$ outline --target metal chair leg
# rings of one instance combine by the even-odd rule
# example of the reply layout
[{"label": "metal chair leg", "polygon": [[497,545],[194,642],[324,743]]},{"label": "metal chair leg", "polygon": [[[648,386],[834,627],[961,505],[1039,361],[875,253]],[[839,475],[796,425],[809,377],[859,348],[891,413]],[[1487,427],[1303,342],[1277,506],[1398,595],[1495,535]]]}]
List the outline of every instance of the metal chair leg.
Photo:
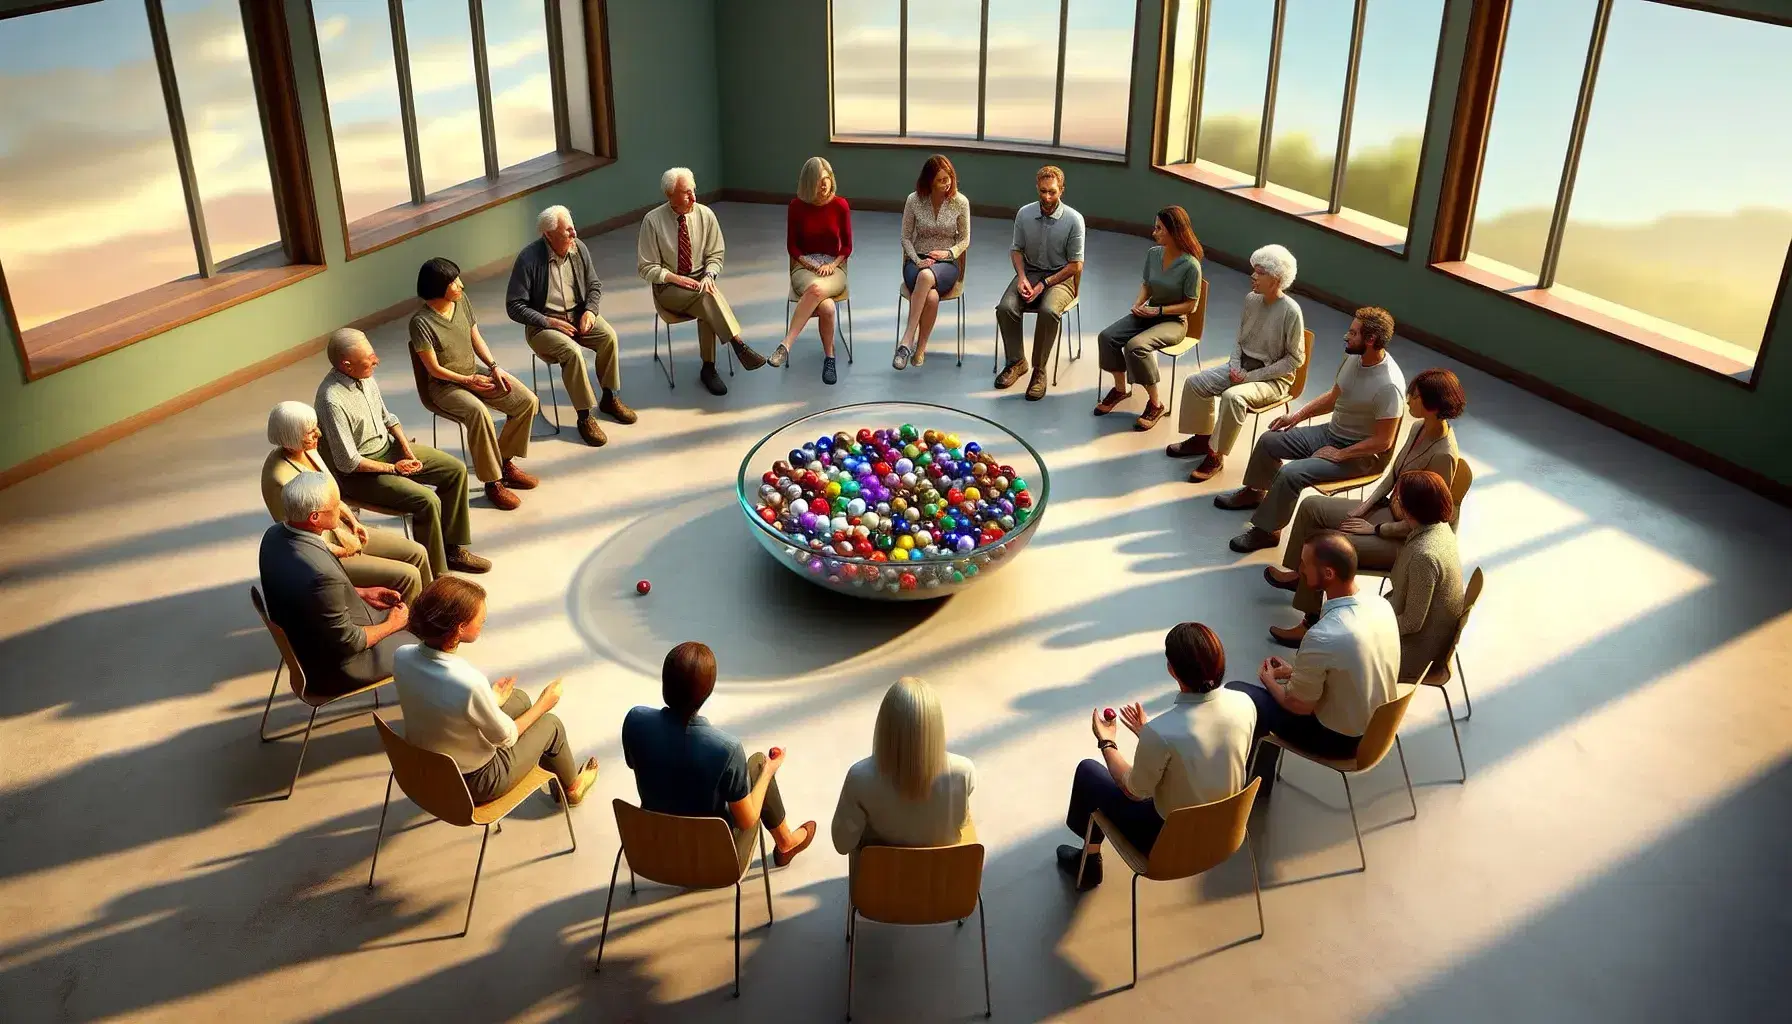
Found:
[{"label": "metal chair leg", "polygon": [[846,1020],[851,1021],[853,985],[856,960],[856,912],[849,904],[849,926],[847,940],[849,949],[848,970],[847,1005]]},{"label": "metal chair leg", "polygon": [[1396,749],[1398,758],[1401,765],[1406,787],[1413,813],[1411,818],[1416,819],[1417,813],[1416,803],[1405,758],[1404,759],[1403,747],[1398,736],[1396,734]]},{"label": "metal chair leg", "polygon": [[[610,919],[617,874],[622,862],[624,851],[619,849],[614,863],[607,895],[603,921],[600,933],[600,944],[594,968],[594,973],[600,973],[603,954],[607,937],[607,930]],[[631,889],[632,885],[632,865],[631,867]]]},{"label": "metal chair leg", "polygon": [[1135,873],[1132,878],[1131,893],[1132,910],[1131,915],[1131,935],[1132,979],[1129,988],[1136,988],[1138,977],[1137,894],[1139,875]]},{"label": "metal chair leg", "polygon": [[557,778],[550,783],[559,788],[561,798],[560,801],[571,844],[571,852],[577,852],[577,838],[570,817],[570,798],[565,786],[559,783]]},{"label": "metal chair leg", "polygon": [[281,659],[276,668],[264,712],[258,732],[262,742],[266,743],[273,739],[265,735],[265,728],[271,709],[271,705],[278,687],[279,681],[284,668],[284,658]]},{"label": "metal chair leg", "polygon": [[1457,752],[1461,774],[1460,782],[1466,783],[1466,766],[1461,746],[1459,733],[1457,727],[1457,721],[1453,714],[1453,706],[1446,688],[1439,687],[1446,704],[1446,710]]},{"label": "metal chair leg", "polygon": [[319,709],[318,707],[313,707],[304,735],[300,753],[296,763],[292,780],[287,791],[280,799],[288,799],[296,789],[296,784],[300,776],[305,755],[308,749],[309,739],[311,735]]},{"label": "metal chair leg", "polygon": [[374,879],[381,842],[383,838],[383,825],[386,820],[395,773],[389,773],[388,784],[376,834],[376,843],[370,868],[368,887],[372,888],[374,884]]},{"label": "metal chair leg", "polygon": [[660,336],[662,321],[656,312],[654,319],[654,340],[653,359],[655,363],[660,364],[663,376],[667,379],[670,388],[675,389],[674,351],[673,347],[671,325],[665,324],[666,345],[667,351],[666,356],[663,361],[659,353]]},{"label": "metal chair leg", "polygon": [[470,893],[466,916],[460,936],[464,937],[468,933],[475,903],[480,876],[482,872],[483,860],[491,829],[489,825],[483,830],[481,846]]},{"label": "metal chair leg", "polygon": [[765,832],[763,824],[759,830],[759,846],[760,850],[761,872],[766,901],[768,918],[767,924],[768,929],[775,921],[772,903],[772,898],[769,877],[770,862],[766,855]]},{"label": "metal chair leg", "polygon": [[738,880],[735,884],[734,919],[735,923],[734,932],[734,998],[740,998],[740,957],[741,887]]},{"label": "metal chair leg", "polygon": [[982,896],[979,891],[978,898],[978,910],[980,933],[980,940],[986,999],[986,1019],[991,1017],[993,1012],[990,991],[989,973],[987,953],[986,912]]},{"label": "metal chair leg", "polygon": [[1466,706],[1465,721],[1472,718],[1472,704],[1466,682],[1466,675],[1460,657],[1459,649],[1455,654],[1455,658],[1457,670],[1457,677],[1463,692]]},{"label": "metal chair leg", "polygon": [[1079,861],[1075,884],[1080,889],[1083,875],[1089,855],[1089,849],[1092,842],[1092,834],[1095,827],[1092,813],[1085,827],[1083,850]]},{"label": "metal chair leg", "polygon": [[844,307],[846,318],[846,331],[843,339],[845,348],[847,352],[849,365],[854,362],[852,314],[850,298],[839,304]]},{"label": "metal chair leg", "polygon": [[965,315],[964,304],[961,296],[957,303],[958,307],[957,314],[958,345],[957,366],[962,367],[964,354],[965,336]]},{"label": "metal chair leg", "polygon": [[1366,872],[1366,855],[1362,841],[1348,774],[1340,772],[1346,791],[1350,814],[1361,864],[1360,870]]},{"label": "metal chair leg", "polygon": [[1261,893],[1259,871],[1253,841],[1247,830],[1245,837],[1247,852],[1251,861],[1253,877],[1253,889],[1259,921],[1259,931],[1256,937],[1262,938],[1266,930],[1261,901]]}]

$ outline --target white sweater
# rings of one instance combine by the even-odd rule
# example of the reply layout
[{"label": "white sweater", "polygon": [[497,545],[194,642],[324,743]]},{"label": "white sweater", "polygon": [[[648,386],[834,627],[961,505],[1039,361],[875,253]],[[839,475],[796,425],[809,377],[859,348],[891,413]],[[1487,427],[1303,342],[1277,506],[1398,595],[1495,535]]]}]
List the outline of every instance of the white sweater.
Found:
[{"label": "white sweater", "polygon": [[463,774],[474,772],[489,762],[498,748],[513,746],[519,734],[514,721],[501,709],[488,678],[467,660],[455,654],[438,651],[421,643],[401,647],[395,656],[394,679],[404,716],[404,736],[410,744],[452,757]]}]

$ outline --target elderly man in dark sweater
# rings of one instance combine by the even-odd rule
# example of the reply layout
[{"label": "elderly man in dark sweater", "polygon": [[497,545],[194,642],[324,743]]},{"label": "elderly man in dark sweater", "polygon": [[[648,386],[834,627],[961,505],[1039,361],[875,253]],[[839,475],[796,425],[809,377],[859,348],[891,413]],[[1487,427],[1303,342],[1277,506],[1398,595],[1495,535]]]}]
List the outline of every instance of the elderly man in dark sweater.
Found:
[{"label": "elderly man in dark sweater", "polygon": [[[578,237],[570,212],[563,205],[544,209],[537,220],[541,236],[518,253],[508,284],[505,308],[510,318],[524,326],[526,343],[542,360],[560,367],[569,402],[576,409],[580,436],[591,446],[601,446],[608,440],[592,413],[594,407],[622,424],[634,424],[638,416],[616,395],[621,386],[617,334],[598,312],[602,289],[588,248]],[[593,350],[602,396],[599,400],[588,380],[581,346]]]}]

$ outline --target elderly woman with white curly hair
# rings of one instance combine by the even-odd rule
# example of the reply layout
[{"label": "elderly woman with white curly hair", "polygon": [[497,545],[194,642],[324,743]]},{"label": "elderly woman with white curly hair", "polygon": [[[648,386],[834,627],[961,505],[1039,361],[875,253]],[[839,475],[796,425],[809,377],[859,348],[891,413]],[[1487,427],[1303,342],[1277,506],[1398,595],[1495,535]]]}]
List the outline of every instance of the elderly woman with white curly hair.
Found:
[{"label": "elderly woman with white curly hair", "polygon": [[1305,362],[1304,317],[1298,304],[1285,292],[1294,281],[1298,262],[1284,246],[1273,244],[1257,249],[1250,258],[1252,290],[1244,299],[1234,351],[1228,363],[1192,374],[1185,382],[1178,428],[1190,437],[1165,448],[1170,457],[1202,459],[1190,475],[1190,481],[1203,482],[1220,472],[1250,410],[1272,404],[1289,396],[1298,368]]},{"label": "elderly woman with white curly hair", "polygon": [[[343,506],[338,524],[319,537],[341,563],[353,585],[359,588],[387,587],[402,594],[404,603],[413,602],[433,577],[426,548],[396,532],[364,526]],[[298,401],[279,402],[268,415],[267,438],[274,447],[263,462],[260,487],[265,506],[276,523],[288,522],[281,489],[301,473],[323,473],[333,491],[337,487],[318,451],[321,434],[313,407]]]}]

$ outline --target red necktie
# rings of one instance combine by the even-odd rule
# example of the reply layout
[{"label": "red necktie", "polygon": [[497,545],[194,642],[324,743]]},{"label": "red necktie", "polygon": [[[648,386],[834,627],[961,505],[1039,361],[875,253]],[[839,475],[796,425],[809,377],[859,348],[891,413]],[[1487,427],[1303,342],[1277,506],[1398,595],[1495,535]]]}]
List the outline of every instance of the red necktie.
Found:
[{"label": "red necktie", "polygon": [[686,215],[680,214],[678,218],[678,233],[677,238],[678,258],[678,274],[682,276],[689,276],[692,271],[692,249],[689,231],[686,220]]}]

